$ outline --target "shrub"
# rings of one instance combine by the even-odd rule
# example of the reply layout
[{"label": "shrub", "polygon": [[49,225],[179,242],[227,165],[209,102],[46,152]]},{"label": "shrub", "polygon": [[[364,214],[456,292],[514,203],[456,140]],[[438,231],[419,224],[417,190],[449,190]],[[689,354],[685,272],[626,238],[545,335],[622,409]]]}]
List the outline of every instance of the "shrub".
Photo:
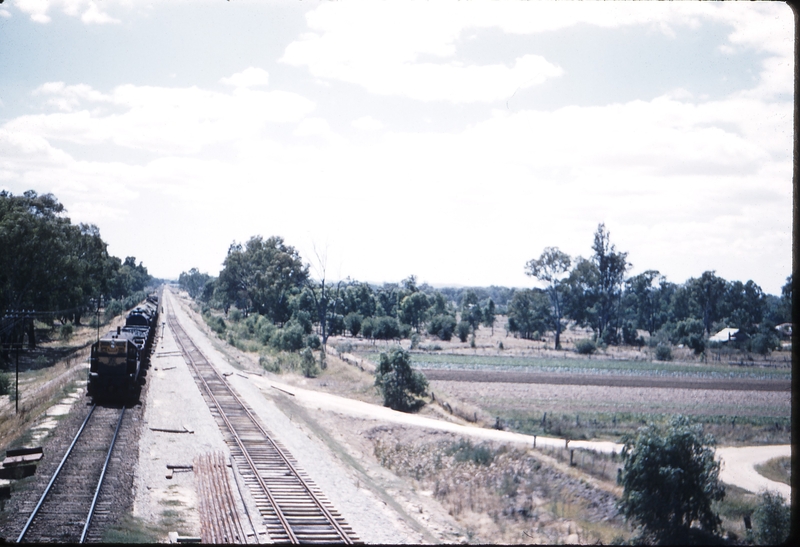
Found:
[{"label": "shrub", "polygon": [[213,331],[219,335],[221,335],[225,332],[226,328],[226,324],[222,317],[218,316],[209,316],[206,320],[208,325]]},{"label": "shrub", "polygon": [[425,376],[411,368],[411,358],[409,353],[401,348],[396,348],[387,353],[381,353],[376,373],[375,384],[383,394],[384,405],[395,410],[408,412],[417,408],[424,403],[416,399],[415,395],[424,395],[427,391],[428,383]]},{"label": "shrub", "polygon": [[501,340],[498,344],[498,349],[500,350],[504,350],[504,346],[502,341]]},{"label": "shrub", "polygon": [[671,348],[667,345],[658,345],[656,348],[655,355],[656,359],[660,361],[668,361],[672,360],[672,355]]},{"label": "shrub", "polygon": [[280,364],[276,361],[266,356],[262,355],[259,358],[259,363],[262,368],[269,372],[281,374],[282,370]]},{"label": "shrub", "polygon": [[772,350],[779,348],[780,344],[776,337],[762,333],[757,333],[750,341],[750,350],[761,355],[766,355]]},{"label": "shrub", "polygon": [[395,339],[400,337],[400,326],[396,318],[389,316],[381,316],[376,319],[373,333],[373,337],[377,339],[386,340]]},{"label": "shrub", "polygon": [[671,544],[683,544],[696,541],[702,533],[691,528],[696,520],[705,534],[714,534],[722,520],[712,510],[712,502],[723,499],[725,491],[719,480],[720,463],[714,457],[715,442],[712,436],[703,436],[701,425],[691,425],[687,417],[677,416],[665,431],[653,425],[640,429],[635,437],[625,435],[623,439],[623,467],[618,476],[618,482],[623,488],[623,494],[618,507],[626,519],[633,521],[641,527],[642,540]]},{"label": "shrub", "polygon": [[298,351],[303,347],[305,334],[302,327],[297,324],[291,324],[291,320],[282,328],[275,331],[270,339],[270,345],[277,349],[285,351]]},{"label": "shrub", "polygon": [[321,372],[314,357],[311,349],[307,347],[303,351],[301,355],[301,369],[305,377],[310,378],[316,377]]},{"label": "shrub", "polygon": [[452,454],[457,462],[463,462],[470,461],[478,465],[482,465],[487,466],[491,464],[494,459],[494,454],[491,448],[484,444],[474,445],[468,440],[463,440],[453,443],[447,451],[450,454]]},{"label": "shrub", "polygon": [[106,319],[110,319],[119,315],[125,311],[125,307],[123,302],[119,300],[112,300],[106,307],[104,312]]},{"label": "shrub", "polygon": [[466,342],[470,333],[470,326],[468,322],[462,320],[458,324],[456,328],[456,332],[461,342]]},{"label": "shrub", "polygon": [[5,395],[9,393],[10,389],[10,382],[7,375],[0,373],[0,395]]},{"label": "shrub", "polygon": [[364,337],[370,339],[374,338],[375,331],[376,325],[376,320],[372,317],[366,317],[363,321],[361,327],[361,332]]},{"label": "shrub", "polygon": [[433,317],[430,321],[427,329],[429,334],[438,336],[442,340],[447,341],[451,340],[453,334],[456,328],[456,321],[454,317],[446,314],[441,314]]},{"label": "shrub", "polygon": [[317,350],[321,348],[321,341],[320,337],[316,334],[311,333],[305,337],[305,346],[314,350]]},{"label": "shrub", "polygon": [[242,314],[240,310],[234,308],[228,315],[230,320],[233,322],[238,323],[242,318]]},{"label": "shrub", "polygon": [[354,337],[358,335],[361,329],[363,318],[360,314],[355,312],[351,312],[344,317],[344,322],[346,330]]},{"label": "shrub", "polygon": [[575,342],[575,350],[577,353],[586,355],[591,354],[595,352],[597,348],[595,342],[589,339],[582,339]]},{"label": "shrub", "polygon": [[420,341],[420,339],[419,335],[415,333],[411,337],[410,349],[418,349]]},{"label": "shrub", "polygon": [[72,337],[74,330],[73,323],[68,322],[60,326],[60,337],[64,340],[68,340]]},{"label": "shrub", "polygon": [[781,544],[787,541],[791,528],[791,510],[780,494],[775,492],[765,491],[760,496],[759,503],[753,515],[755,529],[754,534],[757,543],[763,545],[774,545]]}]

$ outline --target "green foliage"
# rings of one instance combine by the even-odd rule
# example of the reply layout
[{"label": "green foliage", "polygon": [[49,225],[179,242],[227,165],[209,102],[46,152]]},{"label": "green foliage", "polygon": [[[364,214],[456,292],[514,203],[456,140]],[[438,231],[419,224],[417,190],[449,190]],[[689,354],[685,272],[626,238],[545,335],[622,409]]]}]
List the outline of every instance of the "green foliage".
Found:
[{"label": "green foliage", "polygon": [[438,336],[441,340],[447,341],[451,340],[453,334],[456,328],[456,319],[451,315],[444,313],[433,316],[428,325],[428,332],[429,334]]},{"label": "green foliage", "polygon": [[764,491],[760,496],[759,503],[753,514],[754,534],[756,542],[761,545],[778,545],[787,541],[791,530],[791,510],[780,494],[768,491]]},{"label": "green foliage", "polygon": [[469,336],[470,332],[470,326],[468,322],[461,320],[463,321],[459,321],[456,327],[456,333],[458,337],[461,342],[466,342]]},{"label": "green foliage", "polygon": [[354,337],[358,335],[361,330],[363,319],[360,313],[354,312],[349,312],[344,318],[344,322],[346,330]]},{"label": "green foliage", "polygon": [[574,342],[576,353],[587,355],[595,352],[597,348],[595,342],[589,339],[582,339]]},{"label": "green foliage", "polygon": [[387,353],[381,353],[376,373],[375,384],[383,395],[384,405],[395,410],[407,412],[417,409],[425,403],[415,397],[425,395],[427,391],[428,383],[424,375],[411,369],[411,355],[401,348],[396,348]]},{"label": "green foliage", "polygon": [[672,354],[670,346],[660,344],[656,347],[655,356],[658,361],[668,361],[672,360]]},{"label": "green foliage", "polygon": [[264,355],[259,356],[259,365],[267,371],[273,373],[280,374],[282,371],[280,364],[277,360]]},{"label": "green foliage", "polygon": [[230,310],[230,312],[228,315],[229,319],[233,322],[238,323],[243,318],[242,314],[240,310],[234,308],[234,309]]},{"label": "green foliage", "polygon": [[219,335],[221,335],[225,333],[227,326],[223,318],[219,316],[214,316],[208,315],[206,317],[206,321],[209,326],[212,330]]},{"label": "green foliage", "polygon": [[537,331],[541,333],[546,332],[553,323],[552,307],[549,298],[545,292],[537,289],[525,289],[515,293],[508,309],[508,330],[518,333],[520,337],[527,339],[533,339],[533,333]]},{"label": "green foliage", "polygon": [[60,330],[60,336],[62,340],[69,340],[72,336],[74,332],[74,326],[70,321],[60,326],[59,332]]},{"label": "green foliage", "polygon": [[555,247],[546,247],[539,259],[532,259],[526,263],[526,274],[548,284],[547,291],[551,303],[555,329],[555,348],[560,350],[560,335],[562,328],[561,320],[563,313],[563,293],[562,282],[571,265],[572,257]]},{"label": "green foliage", "polygon": [[178,282],[181,289],[186,290],[190,297],[194,299],[205,299],[209,294],[213,292],[213,287],[210,291],[206,291],[206,287],[209,283],[213,284],[215,280],[207,274],[202,273],[196,268],[191,268],[188,273],[183,271],[179,276]]},{"label": "green foliage", "polygon": [[705,335],[705,328],[702,321],[692,318],[688,318],[677,323],[671,337],[673,343],[677,344],[681,344],[692,349],[696,355],[702,354],[706,346]]},{"label": "green foliage", "polygon": [[293,324],[287,323],[284,328],[276,329],[270,339],[270,345],[276,349],[286,351],[298,351],[304,347],[305,333],[302,327],[298,324]]},{"label": "green foliage", "polygon": [[780,348],[780,343],[777,337],[771,333],[763,333],[759,332],[752,337],[750,341],[750,350],[761,355],[766,355],[771,351]]},{"label": "green foliage", "polygon": [[313,378],[319,375],[320,369],[314,357],[311,349],[306,347],[301,354],[301,368],[304,376],[308,378]]},{"label": "green foliage", "polygon": [[306,335],[305,340],[305,347],[315,350],[319,350],[322,346],[320,337],[317,334],[314,333]]},{"label": "green foliage", "polygon": [[376,318],[371,318],[371,329],[366,328],[367,320],[363,326],[365,337],[368,329],[372,333],[369,337],[381,340],[388,340],[400,338],[401,334],[401,328],[396,318],[384,315]]},{"label": "green foliage", "polygon": [[690,424],[688,418],[677,416],[666,430],[652,425],[640,429],[635,437],[625,435],[623,453],[624,464],[617,481],[624,488],[619,508],[625,518],[639,525],[644,538],[667,544],[692,542],[695,537],[691,529],[693,523],[697,522],[703,531],[714,534],[721,522],[719,516],[712,511],[712,502],[720,500],[724,497],[724,488],[719,480],[720,463],[714,459],[715,439],[702,433],[702,426]]},{"label": "green foliage", "polygon": [[10,387],[10,382],[8,377],[6,374],[0,373],[0,395],[5,395],[9,393]]},{"label": "green foliage", "polygon": [[446,451],[447,455],[453,455],[456,462],[472,462],[478,465],[489,466],[494,459],[494,451],[488,446],[482,443],[474,446],[469,440],[462,439],[457,442],[452,443]]},{"label": "green foliage", "polygon": [[261,236],[254,236],[245,245],[231,244],[216,285],[226,308],[233,305],[246,312],[255,311],[278,323],[288,320],[291,315],[290,296],[300,292],[300,288],[308,277],[308,268],[304,265],[298,253],[293,247],[286,245],[281,237],[271,237],[264,241]]}]

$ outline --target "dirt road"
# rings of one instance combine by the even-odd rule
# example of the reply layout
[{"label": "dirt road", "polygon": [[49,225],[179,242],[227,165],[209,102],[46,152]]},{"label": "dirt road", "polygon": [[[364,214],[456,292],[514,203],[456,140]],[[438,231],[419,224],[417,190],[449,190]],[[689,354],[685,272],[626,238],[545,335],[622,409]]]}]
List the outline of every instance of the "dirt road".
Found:
[{"label": "dirt road", "polygon": [[[322,410],[359,417],[451,432],[476,438],[533,446],[534,436],[510,432],[466,426],[416,415],[399,412],[383,407],[330,394],[295,387],[262,377],[253,377],[253,381],[265,392],[277,389],[292,394],[297,402],[312,410]],[[721,479],[726,483],[733,484],[756,494],[765,488],[781,493],[789,502],[791,489],[788,485],[769,480],[756,472],[754,466],[773,458],[791,455],[791,445],[772,445],[749,447],[718,447],[716,453],[722,461]],[[604,453],[621,452],[622,444],[608,442],[583,441],[569,441],[569,447],[586,449]],[[552,437],[536,436],[536,446],[564,446],[566,440]]]}]

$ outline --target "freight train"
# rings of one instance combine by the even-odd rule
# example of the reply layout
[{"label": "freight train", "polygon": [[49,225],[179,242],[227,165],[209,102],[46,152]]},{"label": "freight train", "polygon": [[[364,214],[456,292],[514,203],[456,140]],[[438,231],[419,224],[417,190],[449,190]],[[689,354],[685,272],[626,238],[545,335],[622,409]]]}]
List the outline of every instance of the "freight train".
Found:
[{"label": "freight train", "polygon": [[87,389],[88,395],[96,401],[108,400],[121,402],[134,393],[139,386],[143,369],[147,364],[151,348],[154,341],[159,312],[159,297],[151,294],[142,305],[130,311],[126,318],[125,326],[110,332],[93,344],[91,348],[89,377]]}]

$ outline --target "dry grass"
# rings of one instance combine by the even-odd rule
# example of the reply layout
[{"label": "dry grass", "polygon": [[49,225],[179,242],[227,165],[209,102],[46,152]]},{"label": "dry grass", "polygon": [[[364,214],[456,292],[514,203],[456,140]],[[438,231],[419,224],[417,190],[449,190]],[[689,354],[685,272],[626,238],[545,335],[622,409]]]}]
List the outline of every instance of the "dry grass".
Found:
[{"label": "dry grass", "polygon": [[427,492],[443,505],[467,530],[473,541],[497,543],[562,543],[568,541],[578,541],[582,543],[609,542],[616,537],[625,537],[630,533],[616,513],[616,498],[605,490],[596,488],[543,462],[543,458],[534,452],[491,443],[477,444],[452,436],[418,434],[415,438],[399,441],[392,431],[377,429],[370,432],[374,445],[374,455],[382,465],[397,474],[415,482],[419,490]]},{"label": "dry grass", "polygon": [[771,480],[789,485],[791,485],[791,470],[792,464],[790,456],[772,459],[760,465],[755,466],[756,471],[763,476]]}]

